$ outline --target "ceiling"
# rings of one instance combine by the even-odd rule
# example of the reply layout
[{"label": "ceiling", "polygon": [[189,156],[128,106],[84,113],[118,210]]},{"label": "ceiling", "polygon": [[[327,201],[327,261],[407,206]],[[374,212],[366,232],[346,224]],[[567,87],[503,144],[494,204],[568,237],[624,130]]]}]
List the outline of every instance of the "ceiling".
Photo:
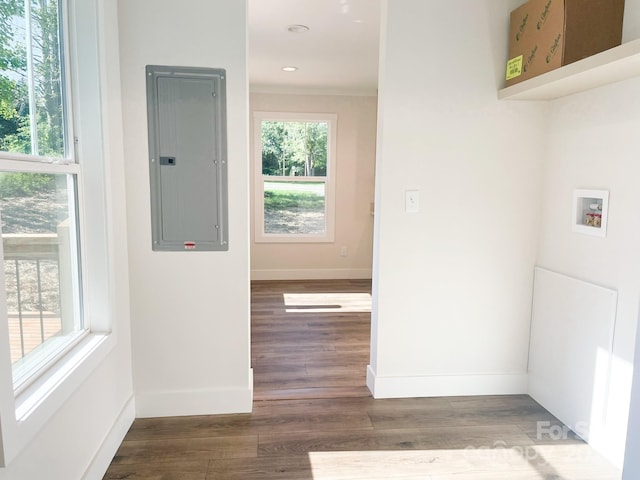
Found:
[{"label": "ceiling", "polygon": [[[380,3],[376,0],[249,0],[249,78],[251,90],[257,92],[323,93],[373,95],[377,93]],[[307,25],[310,31],[302,33],[293,33],[287,30],[290,25]],[[285,66],[294,66],[299,69],[294,72],[286,72],[281,69]]]}]

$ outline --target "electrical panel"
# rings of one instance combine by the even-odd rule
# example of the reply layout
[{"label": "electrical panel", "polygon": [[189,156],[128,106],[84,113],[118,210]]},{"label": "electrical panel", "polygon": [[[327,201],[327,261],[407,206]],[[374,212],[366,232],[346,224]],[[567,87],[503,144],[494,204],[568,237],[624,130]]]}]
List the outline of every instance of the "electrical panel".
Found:
[{"label": "electrical panel", "polygon": [[154,66],[146,66],[149,145],[149,159],[151,198],[152,249],[159,251],[203,251],[228,250],[227,150],[226,145],[226,96],[225,69]]}]

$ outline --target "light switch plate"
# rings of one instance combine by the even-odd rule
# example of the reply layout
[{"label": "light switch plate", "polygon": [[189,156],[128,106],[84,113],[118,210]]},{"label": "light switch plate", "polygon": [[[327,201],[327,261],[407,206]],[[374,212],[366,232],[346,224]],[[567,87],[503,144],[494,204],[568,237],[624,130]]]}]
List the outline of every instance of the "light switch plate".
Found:
[{"label": "light switch plate", "polygon": [[419,190],[407,190],[405,193],[405,213],[419,213]]}]

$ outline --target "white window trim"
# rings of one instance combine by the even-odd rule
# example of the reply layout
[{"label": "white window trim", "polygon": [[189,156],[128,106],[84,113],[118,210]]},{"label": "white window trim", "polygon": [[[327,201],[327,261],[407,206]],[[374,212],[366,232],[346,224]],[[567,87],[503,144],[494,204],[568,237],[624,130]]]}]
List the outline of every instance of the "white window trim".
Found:
[{"label": "white window trim", "polygon": [[[72,96],[67,100],[74,103],[75,109],[67,109],[68,116],[73,112],[76,123],[75,134],[79,140],[75,149],[75,157],[79,164],[53,159],[43,167],[52,173],[72,173],[78,175],[78,205],[80,221],[79,230],[82,264],[83,306],[85,326],[89,332],[82,335],[41,375],[16,395],[13,387],[6,313],[0,325],[0,468],[9,464],[35,437],[43,427],[100,365],[117,343],[117,332],[111,332],[113,305],[112,291],[113,281],[109,274],[110,256],[112,242],[109,236],[109,217],[107,207],[110,178],[104,162],[103,95],[101,87],[106,75],[104,69],[103,32],[98,13],[102,7],[102,0],[61,0],[67,12],[68,34],[74,38],[67,51],[66,59],[73,58],[75,66],[82,65],[82,72],[72,68],[66,80],[72,84]],[[24,171],[42,171],[43,164],[30,166],[34,162],[25,162],[27,155],[2,155],[4,170],[10,167]],[[0,289],[0,312],[6,312],[6,298],[4,289]],[[0,273],[0,284],[4,283],[3,269]],[[3,248],[0,241],[0,256]]]},{"label": "white window trim", "polygon": [[[72,240],[70,256],[75,258],[74,266],[82,268],[80,243],[82,239],[76,234],[80,232],[79,218],[81,205],[79,195],[82,183],[82,169],[76,161],[75,138],[73,115],[74,93],[71,87],[71,52],[69,12],[67,3],[62,0],[60,9],[61,15],[59,21],[62,25],[62,36],[60,40],[63,50],[61,54],[61,76],[63,80],[63,102],[65,136],[64,141],[65,150],[64,157],[56,158],[30,154],[18,154],[10,152],[0,152],[0,164],[2,171],[52,174],[57,175],[71,175],[75,181],[67,181],[69,198],[74,200],[70,212],[72,229],[75,241]],[[82,278],[82,271],[76,271],[72,276],[70,288],[74,291],[74,318],[83,321],[82,327],[77,331],[63,337],[50,339],[43,350],[32,354],[27,361],[16,370],[12,368],[14,391],[17,398],[42,376],[68,352],[72,350],[89,332],[89,327],[84,321],[84,313],[81,309],[83,287],[79,284]],[[32,55],[31,44],[33,39],[28,39],[27,55]],[[30,90],[30,101],[35,103],[35,98]],[[32,127],[32,135],[38,130]],[[4,276],[1,281],[4,285]],[[28,64],[33,59],[28,59]]]},{"label": "white window trim", "polygon": [[[254,112],[253,116],[254,173],[254,238],[256,243],[332,243],[335,239],[335,197],[337,150],[336,142],[337,132],[337,115],[329,113],[260,112]],[[325,180],[325,231],[323,235],[313,234],[268,234],[264,232],[264,184],[265,178],[262,174],[262,121],[276,121],[305,122],[313,121],[329,123],[329,129],[327,141],[327,171],[325,177],[287,177],[286,181],[297,182]],[[279,180],[283,177],[275,177]]]}]

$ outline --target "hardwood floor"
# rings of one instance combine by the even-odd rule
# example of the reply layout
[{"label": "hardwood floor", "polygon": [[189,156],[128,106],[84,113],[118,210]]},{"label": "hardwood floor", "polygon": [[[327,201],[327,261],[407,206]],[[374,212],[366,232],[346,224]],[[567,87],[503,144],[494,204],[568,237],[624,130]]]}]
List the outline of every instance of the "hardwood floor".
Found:
[{"label": "hardwood floor", "polygon": [[364,386],[366,364],[369,360],[369,316],[366,307],[370,284],[359,281],[331,282],[259,282],[252,285],[252,338],[255,385],[254,408],[252,414],[138,419],[133,424],[104,479],[187,480],[369,480],[386,479],[443,480],[618,480],[621,474],[570,432],[565,439],[551,439],[548,431],[559,432],[562,424],[527,395],[373,400]]},{"label": "hardwood floor", "polygon": [[369,396],[369,392],[365,385],[365,373],[369,358],[370,334],[371,282],[367,280],[338,280],[332,281],[280,282],[252,282],[252,364],[254,371],[254,400],[265,400],[301,398],[323,398]]}]

